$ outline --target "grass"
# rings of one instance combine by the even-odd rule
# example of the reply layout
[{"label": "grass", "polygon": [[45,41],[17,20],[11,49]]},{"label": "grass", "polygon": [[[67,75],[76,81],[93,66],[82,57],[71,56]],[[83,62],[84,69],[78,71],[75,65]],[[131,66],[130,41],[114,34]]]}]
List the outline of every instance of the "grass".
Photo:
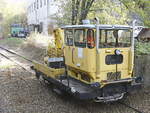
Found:
[{"label": "grass", "polygon": [[150,42],[148,43],[136,42],[135,51],[136,54],[139,55],[150,55]]},{"label": "grass", "polygon": [[6,39],[1,39],[0,41],[0,45],[9,46],[16,47],[23,43],[25,41],[23,39],[19,38],[4,38]]}]

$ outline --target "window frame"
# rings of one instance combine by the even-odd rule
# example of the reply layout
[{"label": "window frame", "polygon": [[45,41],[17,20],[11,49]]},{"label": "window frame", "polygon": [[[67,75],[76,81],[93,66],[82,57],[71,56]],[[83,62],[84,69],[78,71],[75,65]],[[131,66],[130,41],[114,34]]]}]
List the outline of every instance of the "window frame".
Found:
[{"label": "window frame", "polygon": [[34,10],[36,10],[36,2],[34,2]]},{"label": "window frame", "polygon": [[37,9],[39,9],[39,0],[37,0]]},{"label": "window frame", "polygon": [[[70,46],[74,46],[74,30],[72,29],[65,29],[64,34],[65,35],[64,38],[65,45]],[[72,33],[72,44],[69,44],[68,37],[66,37],[66,33],[67,31],[71,31]],[[70,39],[71,39],[71,38],[70,37]]]},{"label": "window frame", "polygon": [[[78,28],[79,29],[74,29],[74,46],[77,47],[86,48],[87,46],[87,34],[86,29]],[[75,32],[78,31],[81,30],[83,31],[83,39],[85,39],[85,43],[81,43],[81,45],[79,42],[75,42],[75,37],[76,39]]]},{"label": "window frame", "polygon": [[44,5],[46,5],[47,0],[44,0]]},{"label": "window frame", "polygon": [[[123,48],[131,47],[132,43],[131,41],[132,39],[132,33],[131,29],[100,29],[100,37],[99,44],[99,48],[116,48],[116,47]],[[115,30],[121,30],[130,32],[130,44],[127,46],[123,45],[125,46],[115,46],[117,45],[112,46],[112,45],[109,47],[108,43],[109,45],[108,38],[108,31],[114,31]],[[105,33],[105,41],[102,42],[102,31],[106,32]],[[118,40],[118,44],[120,43],[124,43],[123,42],[119,42]],[[117,40],[118,39],[115,39],[115,44]],[[103,47],[102,46],[103,44]]]},{"label": "window frame", "polygon": [[43,3],[42,0],[40,0],[40,8],[41,6],[41,9],[43,4],[41,3]]}]

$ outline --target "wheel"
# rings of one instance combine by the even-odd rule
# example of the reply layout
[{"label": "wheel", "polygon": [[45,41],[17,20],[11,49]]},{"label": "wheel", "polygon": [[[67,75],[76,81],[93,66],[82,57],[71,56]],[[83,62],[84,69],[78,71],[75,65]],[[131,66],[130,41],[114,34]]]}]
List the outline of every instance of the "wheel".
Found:
[{"label": "wheel", "polygon": [[40,72],[36,71],[35,70],[35,75],[37,79],[39,79],[41,74]]}]

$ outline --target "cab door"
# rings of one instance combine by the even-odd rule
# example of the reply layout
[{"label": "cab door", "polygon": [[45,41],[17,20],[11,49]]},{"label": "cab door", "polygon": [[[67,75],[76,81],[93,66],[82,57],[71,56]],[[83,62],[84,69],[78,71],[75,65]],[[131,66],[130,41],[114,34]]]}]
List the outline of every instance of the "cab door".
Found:
[{"label": "cab door", "polygon": [[99,68],[99,74],[100,72],[99,78],[100,76],[101,80],[108,80],[113,81],[122,79],[126,79],[131,77],[131,72],[129,75],[129,65],[131,65],[130,62],[131,47],[130,38],[130,31],[120,30],[122,34],[119,39],[119,35],[118,37],[118,41],[116,38],[114,32],[116,30],[101,30],[101,37],[100,42],[101,40],[99,51],[100,49],[99,58],[99,65],[100,63],[98,70]]},{"label": "cab door", "polygon": [[65,29],[64,33],[65,35],[64,39],[65,39],[64,43],[65,42],[64,52],[65,60],[65,64],[68,66],[73,66],[74,64],[74,60],[73,56],[74,52],[74,34],[73,29]]},{"label": "cab door", "polygon": [[74,43],[72,45],[68,46],[65,47],[65,52],[66,64],[70,67],[76,69],[76,73],[78,69],[79,73],[81,72],[86,73],[90,76],[91,73],[95,73],[96,69],[95,59],[96,59],[95,41],[94,37],[94,31],[92,30],[93,32],[91,32],[93,35],[91,41],[91,45],[89,42],[88,44],[87,37],[88,35],[91,30],[85,29],[74,29],[73,32],[73,37],[74,37],[73,41]]},{"label": "cab door", "polygon": [[79,69],[84,70],[83,68],[85,64],[84,63],[86,56],[84,55],[86,48],[86,30],[84,29],[75,29],[74,32],[74,47],[72,51],[73,55],[72,53],[73,59],[73,63],[75,68]]},{"label": "cab door", "polygon": [[85,68],[85,63],[86,57],[87,57],[89,56],[85,56],[86,50],[86,31],[85,29],[81,29],[77,28],[79,29],[66,30],[65,34],[66,39],[67,43],[66,41],[65,53],[66,63],[69,67],[77,69],[84,71],[86,71]]}]

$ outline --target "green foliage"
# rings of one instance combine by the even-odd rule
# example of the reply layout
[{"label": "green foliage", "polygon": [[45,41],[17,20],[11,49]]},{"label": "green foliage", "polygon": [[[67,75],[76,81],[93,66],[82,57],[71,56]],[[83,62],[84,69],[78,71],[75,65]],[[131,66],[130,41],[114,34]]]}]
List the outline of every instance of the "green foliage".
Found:
[{"label": "green foliage", "polygon": [[[126,24],[130,23],[133,19],[133,17],[132,17],[134,14],[138,16],[138,17],[142,22],[146,26],[150,26],[150,1],[148,0],[106,0],[95,0],[95,1],[89,10],[87,17],[88,19],[92,19],[95,17],[99,17],[101,25],[102,24]],[[71,6],[72,0],[57,0],[59,1],[59,5],[60,9],[58,13],[56,15],[58,16],[54,16],[54,17],[60,26],[61,25],[70,24],[72,19],[72,4]],[[82,15],[80,12],[78,15],[78,19],[80,15],[81,17]],[[60,14],[59,16],[57,15]],[[84,0],[80,0],[82,1]],[[136,18],[135,16],[134,18]],[[81,9],[81,6],[80,7]]]},{"label": "green foliage", "polygon": [[[95,2],[93,2],[93,4],[90,8],[88,12],[87,19],[94,19],[95,17],[99,17],[101,25],[102,24],[125,24],[129,21],[128,18],[128,11],[124,5],[119,2],[114,2],[111,0],[106,0],[108,1],[102,0],[95,0]],[[72,11],[71,0],[67,0],[65,1],[59,0],[59,6],[57,7],[60,7],[59,11],[54,16],[54,20],[55,18],[58,24],[58,25],[62,25],[71,24],[72,16]],[[83,14],[81,14],[82,10],[84,12],[85,9],[81,10],[80,8],[79,10],[77,23],[79,23],[80,17],[81,16],[82,18]],[[81,6],[80,7],[81,9]],[[61,15],[58,15],[59,14]]]},{"label": "green foliage", "polygon": [[6,38],[2,40],[0,40],[0,45],[11,46],[15,46],[13,47],[18,46],[24,42],[24,40],[20,38]]},{"label": "green foliage", "polygon": [[124,5],[125,7],[126,5],[126,10],[127,8],[130,12],[138,14],[140,17],[145,26],[149,26],[150,28],[150,20],[149,22],[150,18],[150,0],[118,0],[121,1]]},{"label": "green foliage", "polygon": [[57,24],[60,26],[64,25],[68,25],[71,24],[71,19],[72,11],[71,7],[70,3],[71,5],[71,0],[57,0],[55,1],[57,5],[58,8],[59,6],[59,9],[56,15],[55,13],[52,17],[52,19],[56,20]]},{"label": "green foliage", "polygon": [[10,25],[16,23],[24,23],[26,26],[27,20],[26,14],[25,12],[26,10],[23,3],[9,3],[7,0],[3,1],[5,0],[0,0],[0,6],[3,6],[1,7],[0,8],[0,12],[3,18],[3,19],[4,20],[0,21],[0,25],[2,28],[3,35],[4,37],[8,37],[10,32]]},{"label": "green foliage", "polygon": [[136,55],[145,55],[150,54],[150,43],[148,43],[136,42],[136,44],[135,51]]},{"label": "green foliage", "polygon": [[91,12],[89,12],[88,18],[93,19],[95,17],[99,17],[101,25],[102,24],[127,24],[128,20],[129,22],[128,17],[128,11],[124,6],[122,3],[118,2],[114,2],[111,0],[107,0],[107,2],[104,0],[96,0],[91,9]]}]

